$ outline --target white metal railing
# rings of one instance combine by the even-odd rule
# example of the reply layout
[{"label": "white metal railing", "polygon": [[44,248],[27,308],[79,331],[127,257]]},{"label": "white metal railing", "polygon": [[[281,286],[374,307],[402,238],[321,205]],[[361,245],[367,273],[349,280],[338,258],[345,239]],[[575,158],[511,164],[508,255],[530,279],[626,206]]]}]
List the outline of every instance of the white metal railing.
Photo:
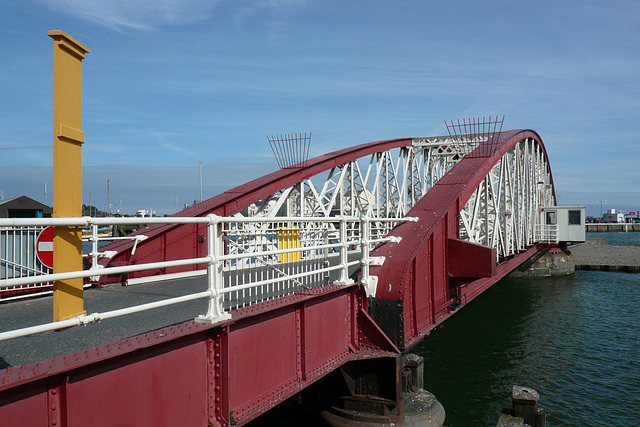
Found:
[{"label": "white metal railing", "polygon": [[536,231],[536,241],[540,243],[546,243],[551,244],[559,242],[559,233],[558,226],[553,224],[537,224],[535,229]]},{"label": "white metal railing", "polygon": [[[6,279],[18,277],[28,277],[45,274],[51,272],[51,269],[41,263],[36,254],[36,241],[39,234],[44,228],[44,226],[30,226],[28,227],[0,227],[0,279]],[[3,301],[13,298],[12,294],[29,290],[29,292],[38,292],[39,295],[51,288],[51,283],[30,283],[32,284],[20,285],[9,288],[5,288],[3,293],[0,296],[0,300]]]},{"label": "white metal railing", "polygon": [[[52,269],[41,262],[37,255],[37,238],[47,225],[39,225],[37,226],[22,226],[0,227],[0,279],[12,279],[16,278],[38,276],[51,273]],[[0,294],[0,301],[5,301],[20,298],[45,295],[51,293],[53,284],[49,282],[21,284],[3,288]],[[94,223],[91,237],[83,238],[83,242],[92,242],[92,249],[83,256],[92,258],[92,269],[102,268],[98,261],[100,257],[110,255],[98,251],[99,242],[129,239],[135,241],[132,253],[135,253],[138,242],[147,239],[145,235],[138,235],[131,237],[121,237],[101,236],[102,230],[97,230],[99,225]]]},{"label": "white metal railing", "polygon": [[[101,320],[202,298],[208,299],[208,312],[195,320],[214,323],[230,318],[229,311],[256,303],[289,295],[301,290],[330,283],[339,284],[353,283],[349,276],[350,268],[361,267],[360,283],[364,285],[368,295],[374,295],[377,279],[369,275],[369,264],[380,264],[383,260],[370,257],[369,253],[376,245],[386,242],[398,242],[399,238],[387,237],[388,231],[400,222],[418,220],[414,218],[386,218],[322,217],[316,218],[302,217],[248,218],[208,216],[204,217],[123,218],[92,218],[0,219],[0,226],[75,226],[92,229],[93,265],[90,270],[48,274],[0,280],[0,289],[23,284],[110,275],[202,264],[207,266],[207,290],[192,294],[106,312],[78,316],[71,319],[0,333],[0,340],[94,322]],[[116,224],[204,224],[207,228],[207,256],[117,267],[98,268],[96,261],[100,254],[96,247],[98,226]]]}]

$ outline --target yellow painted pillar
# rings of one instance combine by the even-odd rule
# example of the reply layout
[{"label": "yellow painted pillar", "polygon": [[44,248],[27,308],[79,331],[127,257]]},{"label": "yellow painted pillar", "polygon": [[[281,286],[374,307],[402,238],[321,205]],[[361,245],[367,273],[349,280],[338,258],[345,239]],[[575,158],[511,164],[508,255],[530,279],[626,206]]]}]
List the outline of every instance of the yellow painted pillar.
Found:
[{"label": "yellow painted pillar", "polygon": [[[82,130],[82,60],[90,50],[60,30],[47,32],[54,41],[53,143],[53,217],[82,217],[82,145],[85,139]],[[82,270],[82,227],[55,227],[53,242],[53,265],[54,273]],[[54,284],[53,307],[53,321],[60,321],[85,313],[83,301],[83,278],[57,281]]]},{"label": "yellow painted pillar", "polygon": [[[299,228],[295,227],[283,227],[278,230],[278,249],[286,249],[301,248],[301,243]],[[289,253],[285,253],[279,254],[279,263],[285,263],[289,262],[300,261],[302,256],[302,252],[291,252]]]}]

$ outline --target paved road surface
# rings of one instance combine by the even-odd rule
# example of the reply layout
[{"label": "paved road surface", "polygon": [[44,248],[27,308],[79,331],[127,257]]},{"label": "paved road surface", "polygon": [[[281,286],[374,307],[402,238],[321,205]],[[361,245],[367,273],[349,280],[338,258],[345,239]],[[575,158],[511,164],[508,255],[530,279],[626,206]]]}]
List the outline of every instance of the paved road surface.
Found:
[{"label": "paved road surface", "polygon": [[[52,331],[4,341],[0,341],[0,369],[10,366],[19,366],[35,363],[102,345],[194,319],[199,315],[204,315],[207,311],[207,299],[197,300],[105,320],[100,323],[74,327],[63,331]],[[203,291],[207,290],[206,275],[192,278],[170,280],[124,287],[119,285],[106,286],[101,289],[85,289],[85,309],[88,314],[113,310]],[[52,296],[0,303],[0,332],[52,322]],[[319,281],[316,286],[331,282],[337,279],[339,273],[335,271]],[[264,289],[263,297],[276,297],[282,293]],[[359,253],[350,253],[349,262],[358,259]],[[337,257],[333,257],[329,263],[334,264],[338,262]],[[243,298],[239,295],[231,294],[230,298]],[[356,270],[355,266],[350,269],[350,274],[354,274]]]},{"label": "paved road surface", "polygon": [[[100,323],[80,326],[57,332],[52,331],[4,341],[0,341],[0,369],[10,366],[19,366],[42,361],[133,336],[171,325],[191,320],[207,311],[207,301],[202,299],[106,320]],[[85,308],[88,313],[102,312],[207,290],[206,277],[202,277],[182,279],[124,287],[117,285],[85,290]],[[0,306],[0,331],[4,331],[52,322],[52,296],[1,303]]]}]

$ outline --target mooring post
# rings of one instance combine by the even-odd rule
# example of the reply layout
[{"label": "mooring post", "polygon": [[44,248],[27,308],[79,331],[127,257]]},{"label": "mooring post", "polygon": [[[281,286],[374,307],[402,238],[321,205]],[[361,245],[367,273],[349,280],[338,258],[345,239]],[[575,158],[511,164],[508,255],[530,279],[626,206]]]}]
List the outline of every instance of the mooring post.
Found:
[{"label": "mooring post", "polygon": [[[416,354],[408,353],[403,356],[403,360],[404,368],[408,373],[409,382],[411,387],[414,387],[422,389],[424,388],[424,358]],[[411,391],[409,388],[407,392]]]},{"label": "mooring post", "polygon": [[[82,145],[84,141],[84,133],[82,129],[82,60],[90,50],[62,31],[57,30],[46,33],[54,40],[53,118],[53,218],[82,217]],[[82,227],[55,227],[53,241],[53,265],[54,273],[58,273],[82,270]],[[53,306],[53,320],[58,321],[68,319],[85,313],[83,301],[83,278],[58,280],[54,283]]]},{"label": "mooring post", "polygon": [[538,405],[539,399],[539,395],[537,391],[531,388],[515,385],[512,386],[512,399],[513,415],[516,417],[522,418],[526,424],[535,427],[545,427],[546,423],[546,415],[542,409]]}]

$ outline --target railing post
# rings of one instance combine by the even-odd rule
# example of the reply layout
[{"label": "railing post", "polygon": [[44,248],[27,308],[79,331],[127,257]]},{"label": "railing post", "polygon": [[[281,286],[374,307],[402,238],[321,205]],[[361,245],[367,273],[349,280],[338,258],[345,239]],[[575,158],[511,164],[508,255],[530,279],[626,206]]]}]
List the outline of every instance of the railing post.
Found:
[{"label": "railing post", "polygon": [[[92,244],[92,249],[90,254],[92,262],[91,265],[90,270],[97,270],[103,267],[98,264],[98,225],[93,223],[89,222],[91,225],[91,237],[89,238]],[[92,282],[96,282],[100,280],[100,275],[95,275],[97,276],[92,276],[88,279]],[[90,221],[91,217],[85,217]]]},{"label": "railing post", "polygon": [[198,316],[195,320],[201,322],[213,324],[232,317],[229,313],[224,312],[222,304],[222,296],[219,291],[223,288],[223,262],[218,258],[222,255],[224,248],[222,230],[222,224],[216,215],[211,214],[209,217],[210,221],[207,225],[207,243],[209,262],[207,268],[207,273],[208,289],[211,295],[208,300],[208,311],[206,315]]},{"label": "railing post", "polygon": [[339,232],[340,238],[340,264],[342,268],[340,270],[340,276],[338,280],[334,283],[340,285],[345,285],[353,283],[353,280],[349,278],[348,269],[348,243],[347,245],[348,236],[347,229],[348,223],[343,216],[340,220],[340,228]]},{"label": "railing post", "polygon": [[370,238],[370,219],[366,216],[362,216],[360,221],[361,243],[361,282],[367,290],[367,295],[369,292],[370,284],[370,277],[369,273],[370,269],[369,242]]},{"label": "railing post", "polygon": [[91,269],[93,270],[97,270],[98,268],[98,264],[97,260],[98,256],[98,225],[96,224],[92,224],[91,229],[92,227],[92,233],[91,237],[92,241],[92,265]]},{"label": "railing post", "polygon": [[384,260],[384,257],[372,258],[370,255],[370,246],[372,238],[371,233],[371,218],[367,216],[361,216],[360,224],[361,236],[361,275],[360,282],[365,288],[367,297],[375,297],[378,281],[378,277],[370,275],[370,267],[372,264],[381,265]]}]

